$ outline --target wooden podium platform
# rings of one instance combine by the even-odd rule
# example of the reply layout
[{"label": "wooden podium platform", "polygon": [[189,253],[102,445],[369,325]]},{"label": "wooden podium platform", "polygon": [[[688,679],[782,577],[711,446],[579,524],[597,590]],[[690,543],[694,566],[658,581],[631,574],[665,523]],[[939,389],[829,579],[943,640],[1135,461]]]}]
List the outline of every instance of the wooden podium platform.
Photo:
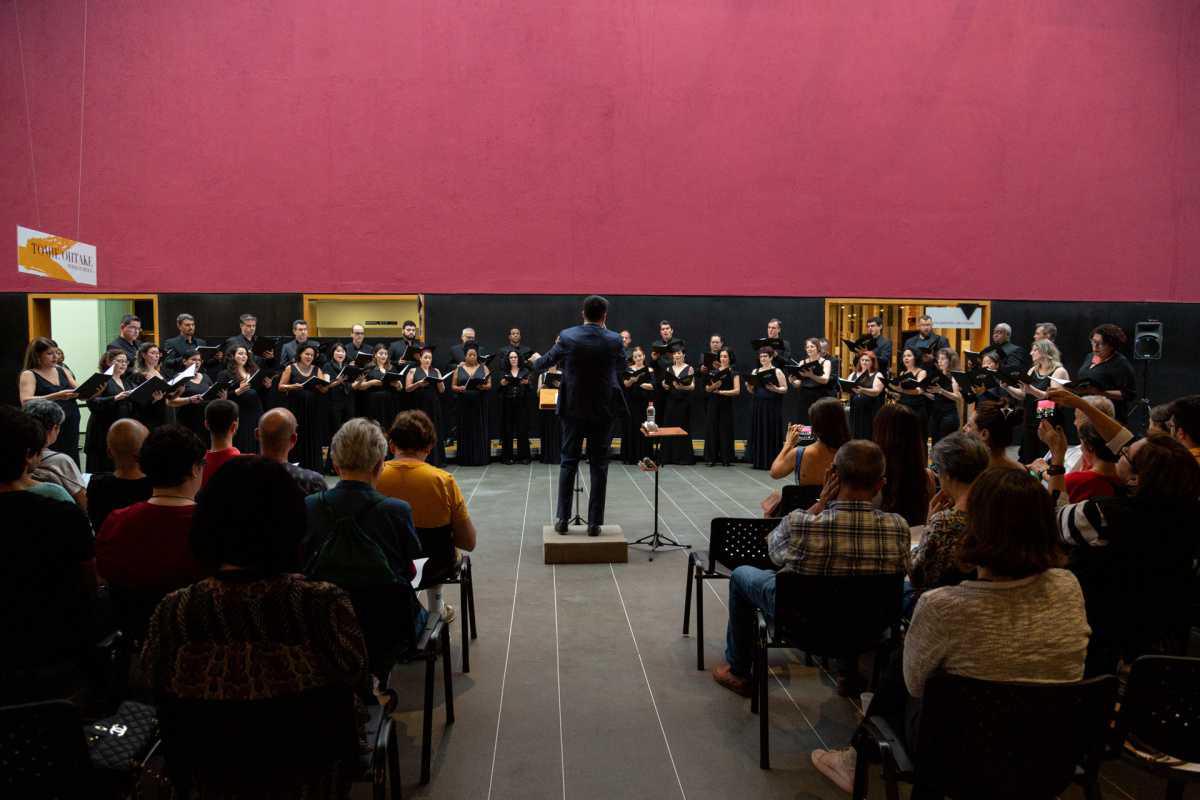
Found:
[{"label": "wooden podium platform", "polygon": [[567,534],[556,534],[552,525],[545,525],[543,529],[544,564],[601,563],[625,563],[628,559],[628,544],[620,525],[602,525],[600,535],[593,537],[588,536],[586,525],[570,526]]}]

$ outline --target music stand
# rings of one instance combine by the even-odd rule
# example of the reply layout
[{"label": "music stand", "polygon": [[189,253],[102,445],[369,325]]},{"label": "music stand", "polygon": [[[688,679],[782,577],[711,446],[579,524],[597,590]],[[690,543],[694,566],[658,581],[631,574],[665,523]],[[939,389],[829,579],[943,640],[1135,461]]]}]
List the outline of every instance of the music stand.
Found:
[{"label": "music stand", "polygon": [[655,552],[661,548],[673,547],[690,549],[691,545],[678,542],[671,537],[659,531],[659,474],[663,467],[659,458],[662,440],[669,438],[679,438],[689,436],[688,432],[678,427],[659,428],[654,431],[647,431],[644,427],[640,429],[642,435],[648,438],[651,444],[652,452],[651,459],[654,464],[654,525],[651,533],[635,541],[629,543],[629,546],[646,544],[650,545],[649,560],[653,561]]}]

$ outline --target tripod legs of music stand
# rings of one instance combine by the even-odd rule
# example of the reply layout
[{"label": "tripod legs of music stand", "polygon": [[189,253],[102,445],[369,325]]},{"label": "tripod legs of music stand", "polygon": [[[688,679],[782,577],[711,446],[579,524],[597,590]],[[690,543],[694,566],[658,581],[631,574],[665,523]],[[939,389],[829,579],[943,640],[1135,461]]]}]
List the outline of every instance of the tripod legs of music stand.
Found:
[{"label": "tripod legs of music stand", "polygon": [[656,446],[654,455],[656,467],[654,474],[654,521],[652,533],[630,543],[632,545],[649,544],[649,561],[653,561],[655,552],[660,549],[671,547],[690,549],[691,545],[678,542],[670,536],[659,531],[659,476],[662,466],[658,458],[659,446]]},{"label": "tripod legs of music stand", "polygon": [[581,496],[583,492],[583,488],[580,484],[580,472],[581,466],[577,463],[576,467],[574,492],[575,494],[575,515],[568,522],[569,525],[584,525],[585,521],[580,514],[581,508]]}]

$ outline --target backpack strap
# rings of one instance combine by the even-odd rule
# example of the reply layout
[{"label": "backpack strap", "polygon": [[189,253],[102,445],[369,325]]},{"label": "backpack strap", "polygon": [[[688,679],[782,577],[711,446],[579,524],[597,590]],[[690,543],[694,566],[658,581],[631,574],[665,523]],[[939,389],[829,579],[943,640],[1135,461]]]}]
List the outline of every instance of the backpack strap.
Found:
[{"label": "backpack strap", "polygon": [[805,446],[802,446],[796,449],[796,456],[794,472],[795,485],[800,485],[800,478],[803,455],[805,450]]}]

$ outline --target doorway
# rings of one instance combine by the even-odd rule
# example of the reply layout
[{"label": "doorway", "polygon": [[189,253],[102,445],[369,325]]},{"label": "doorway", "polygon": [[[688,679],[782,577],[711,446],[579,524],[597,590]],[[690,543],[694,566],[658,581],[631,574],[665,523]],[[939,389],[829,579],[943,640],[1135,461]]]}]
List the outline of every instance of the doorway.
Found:
[{"label": "doorway", "polygon": [[934,332],[946,337],[951,347],[958,355],[961,365],[966,350],[979,351],[990,342],[990,301],[979,300],[839,298],[826,298],[825,329],[832,353],[842,359],[843,372],[850,373],[854,359],[852,351],[843,343],[843,339],[855,340],[866,333],[867,320],[876,316],[882,319],[883,335],[893,342],[893,369],[898,363],[905,340],[916,334],[919,317],[928,313],[935,318]]}]

